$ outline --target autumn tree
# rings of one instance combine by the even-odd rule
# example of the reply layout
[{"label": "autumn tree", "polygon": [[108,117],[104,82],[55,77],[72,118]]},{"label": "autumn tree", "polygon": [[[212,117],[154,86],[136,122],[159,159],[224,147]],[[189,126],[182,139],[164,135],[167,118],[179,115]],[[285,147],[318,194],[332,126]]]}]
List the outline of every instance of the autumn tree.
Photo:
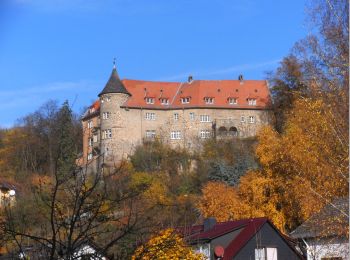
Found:
[{"label": "autumn tree", "polygon": [[171,259],[178,260],[182,259],[189,260],[199,260],[204,259],[202,255],[194,252],[191,247],[186,244],[179,234],[176,233],[174,229],[169,228],[160,232],[152,237],[150,239],[146,244],[141,246],[137,249],[132,257],[133,260],[141,259],[145,260],[158,259]]}]

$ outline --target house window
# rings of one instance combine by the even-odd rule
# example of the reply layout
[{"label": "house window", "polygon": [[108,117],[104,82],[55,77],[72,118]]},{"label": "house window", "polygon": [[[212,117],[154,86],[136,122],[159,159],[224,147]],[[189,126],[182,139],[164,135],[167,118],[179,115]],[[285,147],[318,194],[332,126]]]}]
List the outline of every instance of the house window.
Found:
[{"label": "house window", "polygon": [[154,100],[156,99],[153,98],[147,97],[145,98],[146,104],[154,104]]},{"label": "house window", "polygon": [[156,117],[155,113],[151,113],[147,112],[145,115],[145,119],[148,120],[155,120],[156,118]]},{"label": "house window", "polygon": [[239,102],[237,102],[237,98],[229,98],[228,101],[230,105],[235,105]]},{"label": "house window", "polygon": [[249,98],[248,100],[247,98],[248,104],[248,105],[255,106],[256,104],[256,99]]},{"label": "house window", "polygon": [[109,102],[110,102],[111,99],[110,96],[106,96],[106,101]]},{"label": "house window", "polygon": [[255,123],[255,117],[253,116],[249,116],[249,123]]},{"label": "house window", "polygon": [[103,139],[108,139],[112,138],[112,130],[110,129],[106,129],[108,130],[104,130],[103,133]]},{"label": "house window", "polygon": [[88,145],[91,147],[93,144],[93,138],[89,138],[88,141]]},{"label": "house window", "polygon": [[190,112],[189,117],[190,115],[190,120],[193,121],[195,120],[195,113],[194,112]]},{"label": "house window", "polygon": [[181,98],[181,100],[182,104],[186,104],[190,103],[190,97],[185,97]]},{"label": "house window", "polygon": [[205,139],[212,137],[211,136],[211,132],[208,130],[201,130],[200,133],[200,138]]},{"label": "house window", "polygon": [[204,100],[206,104],[214,104],[214,98],[212,97],[205,97]]},{"label": "house window", "polygon": [[179,131],[172,131],[171,134],[171,139],[176,140],[182,139],[181,138],[181,132]]},{"label": "house window", "polygon": [[265,247],[261,248],[256,248],[255,251],[255,260],[278,260],[277,255],[277,248],[274,248]]},{"label": "house window", "polygon": [[210,118],[209,115],[200,115],[200,122],[210,122]]},{"label": "house window", "polygon": [[110,112],[103,112],[102,117],[104,119],[109,119],[110,117]]},{"label": "house window", "polygon": [[104,155],[107,156],[109,153],[109,148],[107,147],[105,147],[105,151]]},{"label": "house window", "polygon": [[91,160],[93,156],[92,152],[91,154],[90,152],[87,157],[88,160]]},{"label": "house window", "polygon": [[161,98],[160,101],[162,105],[169,105],[169,99],[165,98]]},{"label": "house window", "polygon": [[174,119],[176,122],[179,118],[179,114],[178,113],[174,113]]},{"label": "house window", "polygon": [[93,141],[95,144],[98,140],[98,137],[95,133],[93,136]]},{"label": "house window", "polygon": [[154,139],[156,136],[156,131],[154,130],[146,130],[146,138],[150,139]]},{"label": "house window", "polygon": [[93,126],[93,121],[91,120],[89,120],[87,125],[90,130]]},{"label": "house window", "polygon": [[244,123],[245,121],[245,116],[241,116],[241,122]]}]

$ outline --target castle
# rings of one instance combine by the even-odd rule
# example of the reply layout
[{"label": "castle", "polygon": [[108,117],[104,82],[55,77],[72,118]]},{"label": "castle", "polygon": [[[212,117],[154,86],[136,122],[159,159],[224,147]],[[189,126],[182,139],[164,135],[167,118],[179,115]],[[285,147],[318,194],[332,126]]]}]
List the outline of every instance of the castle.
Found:
[{"label": "castle", "polygon": [[82,163],[86,164],[103,154],[103,164],[111,165],[132,153],[135,147],[145,141],[157,138],[174,147],[181,147],[194,150],[203,139],[212,138],[238,138],[255,136],[257,132],[262,126],[270,123],[270,109],[271,99],[267,82],[262,80],[244,80],[242,75],[238,80],[196,80],[190,76],[186,82],[161,82],[125,79],[121,80],[114,65],[111,76],[103,89],[98,95],[99,99],[92,104],[82,117],[83,135],[83,152]]}]

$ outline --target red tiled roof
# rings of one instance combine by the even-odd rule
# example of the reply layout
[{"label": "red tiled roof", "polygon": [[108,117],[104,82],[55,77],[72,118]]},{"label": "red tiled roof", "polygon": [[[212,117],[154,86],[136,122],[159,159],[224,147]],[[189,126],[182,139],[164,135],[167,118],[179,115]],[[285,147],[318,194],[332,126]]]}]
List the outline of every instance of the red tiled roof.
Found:
[{"label": "red tiled roof", "polygon": [[[126,79],[122,81],[128,91],[132,96],[128,99],[124,105],[125,107],[167,109],[192,107],[215,108],[236,108],[263,109],[270,105],[271,100],[268,87],[265,81],[259,80],[246,80],[242,83],[238,80],[195,80],[190,83],[170,82],[157,82]],[[253,97],[257,99],[256,106],[249,106],[246,99]],[[238,105],[233,105],[228,104],[228,97],[234,97],[238,99]],[[215,97],[214,104],[205,104],[204,97]],[[190,102],[187,104],[181,104],[181,97],[190,97]],[[162,105],[160,99],[163,98],[169,98],[169,105]],[[146,104],[145,99],[147,97],[154,98],[154,104]]]}]

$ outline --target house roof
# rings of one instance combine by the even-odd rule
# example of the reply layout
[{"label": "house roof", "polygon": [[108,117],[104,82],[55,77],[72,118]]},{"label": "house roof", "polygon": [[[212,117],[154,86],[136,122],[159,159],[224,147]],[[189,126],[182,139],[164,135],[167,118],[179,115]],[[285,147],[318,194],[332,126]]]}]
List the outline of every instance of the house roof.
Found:
[{"label": "house roof", "polygon": [[[131,96],[124,105],[125,107],[134,108],[174,109],[191,108],[229,108],[252,109],[265,109],[271,104],[271,100],[269,90],[266,81],[260,80],[247,80],[243,81],[235,80],[195,80],[183,83],[179,82],[161,82],[124,79],[123,82],[126,88],[131,94]],[[247,99],[252,97],[256,99],[256,106],[248,105]],[[215,98],[213,104],[205,104],[205,97]],[[145,97],[154,98],[154,104],[146,104]],[[190,103],[183,104],[180,99],[186,97],[190,97]],[[237,104],[229,104],[229,98],[237,98]],[[165,98],[169,99],[169,104],[165,105],[160,102]]]},{"label": "house roof", "polygon": [[111,93],[121,93],[129,95],[131,95],[125,87],[123,83],[120,79],[116,69],[115,66],[112,71],[111,75],[107,83],[104,88],[98,96],[100,97],[101,95]]},{"label": "house roof", "polygon": [[344,235],[348,234],[349,230],[349,198],[336,198],[333,202],[328,204],[317,213],[312,216],[306,221],[301,225],[289,234],[294,238],[311,238],[333,236]]},{"label": "house roof", "polygon": [[239,251],[247,244],[249,240],[255,236],[257,232],[261,229],[263,225],[267,223],[273,227],[280,235],[281,237],[292,249],[294,251],[298,254],[295,249],[286,238],[283,234],[281,234],[275,226],[266,218],[255,218],[251,219],[247,219],[235,221],[231,221],[219,223],[217,223],[210,229],[204,232],[204,225],[196,225],[188,228],[184,228],[180,231],[189,242],[189,243],[194,244],[200,243],[205,241],[209,241],[233,231],[240,231],[237,234],[224,250],[224,259],[231,259],[238,254]]}]

